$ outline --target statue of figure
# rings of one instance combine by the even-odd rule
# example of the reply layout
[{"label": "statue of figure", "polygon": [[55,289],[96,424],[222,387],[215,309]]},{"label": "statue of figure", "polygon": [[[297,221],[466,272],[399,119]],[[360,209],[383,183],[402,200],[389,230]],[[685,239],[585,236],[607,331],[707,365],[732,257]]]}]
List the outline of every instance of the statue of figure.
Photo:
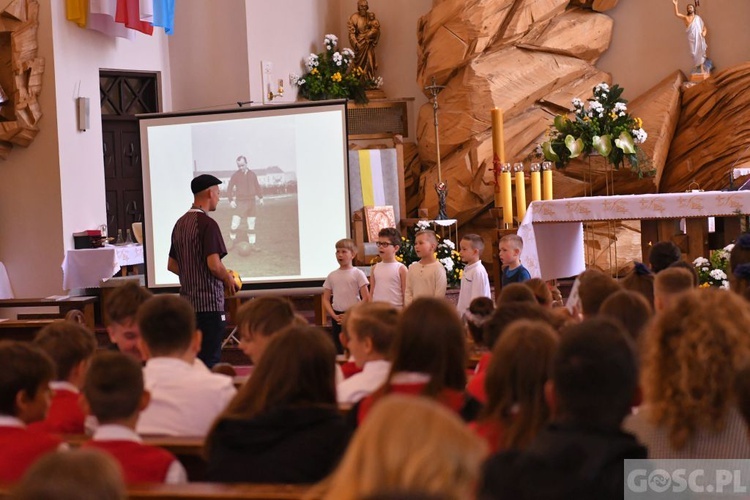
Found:
[{"label": "statue of figure", "polygon": [[679,18],[683,20],[687,28],[686,30],[694,67],[701,73],[705,73],[707,68],[710,70],[711,62],[706,56],[707,48],[706,39],[707,29],[702,19],[697,13],[693,4],[688,4],[687,9],[687,14],[680,14],[678,7],[678,0],[673,0],[675,15]]},{"label": "statue of figure", "polygon": [[378,43],[380,35],[380,23],[376,18],[374,13],[369,12],[368,0],[358,0],[357,5],[358,12],[351,15],[348,21],[347,25],[350,43],[355,53],[355,58],[354,63],[362,70],[365,80],[375,80],[376,76],[375,73],[378,68],[375,52],[375,48]]}]

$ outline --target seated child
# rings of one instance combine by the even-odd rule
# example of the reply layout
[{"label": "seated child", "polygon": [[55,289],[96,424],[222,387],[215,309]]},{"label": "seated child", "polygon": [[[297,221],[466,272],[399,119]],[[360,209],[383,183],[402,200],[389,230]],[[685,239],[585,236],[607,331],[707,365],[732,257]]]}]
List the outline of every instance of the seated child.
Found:
[{"label": "seated child", "polygon": [[415,237],[414,249],[420,260],[411,264],[408,269],[404,299],[404,305],[408,306],[415,299],[419,297],[430,297],[445,298],[447,286],[447,278],[445,268],[436,258],[435,253],[437,249],[438,241],[435,232],[430,230],[420,230]]},{"label": "seated child", "polygon": [[100,451],[91,449],[85,450],[77,450],[51,453],[40,459],[30,468],[12,494],[12,500],[126,500],[128,496],[118,464],[111,457]]},{"label": "seated child", "polygon": [[372,267],[370,280],[372,297],[373,302],[388,302],[395,307],[400,308],[404,306],[404,294],[406,283],[407,268],[400,262],[396,260],[396,255],[399,250],[401,242],[401,236],[396,228],[384,228],[379,231],[377,244],[379,256],[381,260]]},{"label": "seated child", "polygon": [[500,239],[499,244],[499,258],[503,268],[502,279],[502,286],[512,283],[521,283],[531,278],[529,271],[520,263],[520,258],[523,248],[523,241],[520,236],[513,234],[507,234]]},{"label": "seated child", "polygon": [[473,420],[479,410],[479,404],[465,393],[466,381],[466,347],[464,328],[454,306],[444,299],[421,297],[405,308],[398,320],[392,351],[392,366],[386,381],[379,389],[362,399],[351,412],[360,424],[374,406],[387,394],[394,393],[432,398],[459,414],[467,421]]},{"label": "seated child", "polygon": [[386,303],[362,303],[355,306],[346,314],[343,326],[343,333],[347,338],[348,348],[355,363],[362,371],[339,383],[337,387],[337,398],[339,403],[355,403],[367,395],[372,393],[384,383],[390,370],[390,362],[388,356],[395,332],[398,315],[398,310]]},{"label": "seated child", "polygon": [[563,334],[552,362],[551,379],[545,387],[545,397],[552,414],[551,423],[541,430],[525,450],[509,450],[495,455],[485,464],[483,483],[480,488],[480,498],[610,499],[621,498],[624,490],[624,459],[646,459],[646,449],[631,435],[621,431],[622,422],[638,399],[638,371],[634,345],[620,325],[611,319],[593,318],[573,326]]},{"label": "seated child", "polygon": [[134,281],[130,281],[113,289],[105,303],[104,312],[107,332],[112,343],[110,348],[131,355],[140,361],[144,360],[139,347],[140,332],[136,320],[136,316],[139,306],[153,296],[151,292]]},{"label": "seated child", "polygon": [[688,270],[670,266],[656,275],[654,283],[654,309],[658,314],[668,308],[674,303],[677,296],[693,289],[693,276]]},{"label": "seated child", "polygon": [[468,234],[463,236],[459,244],[460,252],[460,256],[465,265],[462,276],[457,307],[459,315],[463,317],[464,313],[468,310],[469,306],[474,299],[480,297],[486,297],[491,298],[491,290],[488,275],[481,261],[481,255],[484,249],[484,242],[480,235],[474,234]]},{"label": "seated child", "polygon": [[160,448],[143,444],[135,429],[139,414],[149,403],[149,393],[144,391],[143,372],[139,363],[134,359],[122,353],[102,352],[93,358],[83,386],[84,403],[97,419],[99,424],[91,440],[82,445],[86,448],[95,448],[105,451],[116,459],[120,464],[126,484],[151,483],[166,483],[173,484],[187,482],[187,475],[181,463],[169,452]]},{"label": "seated child", "polygon": [[148,360],[143,370],[146,390],[151,394],[150,403],[141,414],[136,429],[139,434],[157,434],[179,436],[205,436],[215,418],[226,406],[236,392],[231,377],[213,373],[196,357],[201,347],[201,331],[196,329],[195,313],[189,302],[175,295],[160,295],[147,300],[139,309],[137,319],[141,334],[141,349]]},{"label": "seated child", "polygon": [[307,323],[304,319],[298,316],[292,303],[285,297],[269,296],[255,298],[243,304],[237,311],[236,323],[239,331],[239,347],[255,366],[257,365],[273,335],[291,325],[306,325]]},{"label": "seated child", "polygon": [[619,283],[610,276],[597,269],[591,268],[581,273],[578,278],[579,282],[578,292],[581,310],[580,311],[584,318],[592,317],[598,314],[604,301],[611,295],[623,289]]},{"label": "seated child", "polygon": [[657,274],[671,265],[675,262],[681,260],[681,250],[673,241],[663,241],[662,242],[658,242],[652,246],[648,257],[650,268],[653,273]]},{"label": "seated child", "polygon": [[309,484],[321,480],[335,468],[349,441],[350,431],[336,404],[335,375],[335,349],[329,338],[321,329],[309,326],[292,326],[274,335],[252,375],[226,409],[216,420],[206,441],[207,480],[222,482],[279,483]]},{"label": "seated child", "polygon": [[352,265],[353,260],[357,252],[355,242],[350,239],[341,239],[336,244],[336,259],[339,264],[339,268],[329,274],[323,285],[324,290],[322,299],[324,309],[331,318],[331,331],[332,339],[336,347],[338,354],[343,354],[343,347],[339,337],[344,312],[360,301],[368,301],[370,297],[368,289],[369,282],[364,272]]},{"label": "seated child", "polygon": [[29,467],[39,458],[64,446],[60,439],[38,430],[27,429],[27,425],[44,419],[49,406],[50,396],[49,384],[54,375],[54,365],[48,355],[29,342],[2,341],[0,345],[0,421],[0,482],[9,483],[18,481]]},{"label": "seated child", "polygon": [[82,386],[90,360],[96,350],[96,341],[94,335],[85,326],[65,321],[56,321],[39,330],[33,342],[50,356],[56,367],[56,377],[50,384],[53,394],[49,410],[45,419],[30,426],[50,433],[63,434],[84,434],[86,416],[79,404],[79,391]]}]

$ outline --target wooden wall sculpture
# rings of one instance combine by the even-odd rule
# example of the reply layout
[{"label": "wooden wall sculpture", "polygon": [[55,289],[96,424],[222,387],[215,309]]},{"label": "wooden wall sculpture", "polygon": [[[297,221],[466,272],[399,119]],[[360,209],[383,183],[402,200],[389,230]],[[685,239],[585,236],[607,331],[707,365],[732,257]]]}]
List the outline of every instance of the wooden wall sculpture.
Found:
[{"label": "wooden wall sculpture", "polygon": [[38,124],[42,114],[38,99],[41,90],[44,59],[38,56],[38,44],[37,40],[39,5],[37,0],[11,0],[0,12],[0,85],[9,100],[0,105],[0,159],[6,159],[14,145],[28,147],[39,131]]},{"label": "wooden wall sculpture", "polygon": [[[457,218],[463,231],[484,234],[488,242],[494,239],[495,222],[487,210],[493,204],[493,185],[490,110],[497,106],[505,111],[506,161],[525,161],[543,139],[555,115],[570,111],[572,98],[588,99],[599,82],[612,83],[610,75],[596,68],[596,62],[608,48],[612,38],[613,20],[603,12],[617,5],[616,0],[435,0],[433,10],[421,19],[418,26],[418,82],[427,86],[433,77],[446,88],[440,94],[441,151],[443,176],[449,183],[448,216]],[[642,118],[649,137],[643,148],[646,157],[656,171],[655,177],[641,178],[626,168],[615,172],[615,194],[656,193],[661,182],[670,187],[673,177],[665,173],[665,166],[674,155],[674,147],[670,148],[681,112],[681,88],[686,78],[678,70],[637,99],[627,95],[630,111]],[[417,127],[419,161],[407,171],[407,185],[420,187],[408,192],[407,207],[427,207],[431,216],[437,214],[437,198],[433,187],[437,179],[432,107],[429,103],[420,108]],[[565,169],[554,171],[555,198],[580,196],[593,187],[594,194],[605,194],[603,158],[572,161]],[[695,107],[706,113],[708,97],[691,90]],[[681,123],[687,141],[691,122]],[[483,257],[490,260],[493,249],[487,248]],[[605,248],[606,241],[596,245]],[[593,172],[593,182],[587,181]]]}]

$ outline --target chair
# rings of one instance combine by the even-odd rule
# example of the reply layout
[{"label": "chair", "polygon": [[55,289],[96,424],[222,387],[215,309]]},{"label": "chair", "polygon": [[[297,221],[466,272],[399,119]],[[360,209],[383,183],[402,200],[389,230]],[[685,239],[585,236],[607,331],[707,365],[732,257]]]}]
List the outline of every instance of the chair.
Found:
[{"label": "chair", "polygon": [[393,206],[396,224],[406,215],[404,179],[403,140],[399,134],[393,137],[394,148],[358,149],[349,149],[349,174],[350,208],[352,212],[352,236],[358,248],[356,265],[368,265],[371,258],[378,254],[375,243],[368,241],[365,223],[364,206],[379,206],[388,205]]}]

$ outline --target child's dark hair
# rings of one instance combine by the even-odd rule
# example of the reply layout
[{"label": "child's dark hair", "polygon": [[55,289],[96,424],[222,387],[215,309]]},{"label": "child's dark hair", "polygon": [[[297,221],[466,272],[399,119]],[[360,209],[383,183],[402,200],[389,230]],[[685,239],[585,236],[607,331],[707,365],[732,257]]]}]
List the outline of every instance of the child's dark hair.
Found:
[{"label": "child's dark hair", "polygon": [[53,362],[47,354],[38,347],[29,342],[9,341],[0,341],[0,396],[0,414],[10,416],[17,416],[16,400],[18,393],[23,391],[28,398],[35,398],[39,389],[47,385],[54,378],[55,370]]},{"label": "child's dark hair", "polygon": [[137,411],[144,388],[143,373],[139,362],[131,356],[119,352],[105,351],[95,355],[87,372],[82,391],[91,409],[91,413],[96,417],[100,424],[104,424],[130,417]]},{"label": "child's dark hair", "polygon": [[511,283],[502,287],[501,291],[497,298],[498,305],[513,302],[528,302],[538,304],[538,301],[531,288],[522,283]]},{"label": "child's dark hair", "polygon": [[555,328],[557,327],[555,320],[549,309],[542,306],[535,302],[509,302],[499,304],[490,318],[485,324],[483,333],[484,343],[489,349],[493,349],[495,344],[505,330],[514,322],[522,319],[535,320],[544,322]]},{"label": "child's dark hair", "polygon": [[480,235],[476,234],[467,234],[462,236],[461,240],[465,240],[471,243],[472,247],[478,251],[481,256],[484,249],[485,244],[483,239]]},{"label": "child's dark hair", "polygon": [[562,413],[573,419],[580,424],[614,428],[620,426],[623,418],[629,413],[638,383],[638,368],[633,343],[619,323],[611,319],[598,317],[585,320],[566,329],[561,336],[561,341],[553,363],[552,377]]},{"label": "child's dark hair", "polygon": [[552,293],[547,285],[547,283],[540,278],[532,278],[521,283],[531,289],[538,303],[543,306],[548,307],[552,307],[553,299]]},{"label": "child's dark hair", "polygon": [[480,345],[484,345],[484,327],[494,311],[494,302],[489,297],[478,297],[472,300],[468,309],[464,314],[464,318],[470,334],[475,344]]},{"label": "child's dark hair", "polygon": [[96,340],[94,334],[84,326],[76,323],[60,320],[47,325],[38,332],[33,342],[49,355],[55,364],[56,368],[56,380],[67,381],[73,369],[80,363],[93,355],[96,348]]},{"label": "child's dark hair", "polygon": [[414,300],[401,314],[393,347],[393,361],[389,378],[399,372],[418,372],[430,375],[430,380],[424,390],[425,395],[435,397],[446,387],[463,391],[466,385],[466,374],[465,370],[466,354],[463,326],[454,306],[443,299],[428,297],[421,297]]},{"label": "child's dark hair", "polygon": [[194,309],[187,300],[175,295],[159,295],[145,302],[139,309],[137,319],[143,340],[153,356],[161,356],[184,352],[189,347],[196,329],[196,321]]},{"label": "child's dark hair", "polygon": [[668,267],[673,263],[681,259],[681,252],[679,247],[671,241],[663,241],[653,245],[649,253],[649,263],[653,272],[657,273]]},{"label": "child's dark hair", "polygon": [[106,301],[104,309],[105,323],[108,325],[112,323],[123,324],[134,319],[140,306],[147,300],[153,296],[151,292],[134,281],[130,281],[113,289]]},{"label": "child's dark hair", "polygon": [[378,233],[378,237],[387,238],[391,244],[395,247],[400,247],[401,243],[401,235],[399,231],[395,228],[391,227],[381,229]]},{"label": "child's dark hair", "polygon": [[629,290],[621,290],[610,295],[602,304],[600,311],[600,315],[614,319],[618,321],[623,325],[634,342],[638,342],[641,334],[653,315],[653,309],[646,298],[641,294],[635,291]]}]

